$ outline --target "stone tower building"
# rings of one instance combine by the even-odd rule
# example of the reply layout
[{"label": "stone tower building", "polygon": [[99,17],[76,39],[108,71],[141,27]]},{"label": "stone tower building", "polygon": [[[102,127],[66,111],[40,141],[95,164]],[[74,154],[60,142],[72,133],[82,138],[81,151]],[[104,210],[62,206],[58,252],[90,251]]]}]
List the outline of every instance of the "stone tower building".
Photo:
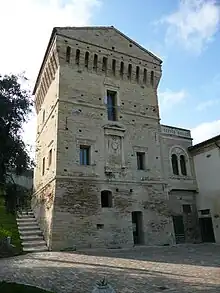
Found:
[{"label": "stone tower building", "polygon": [[[196,183],[191,159],[187,152],[187,147],[191,145],[191,137],[189,131],[160,125],[157,90],[161,75],[161,60],[113,27],[66,27],[62,28],[54,28],[45,55],[34,90],[37,115],[36,164],[32,205],[35,215],[39,222],[49,249],[59,249],[92,247],[130,247],[136,244],[166,244],[175,242],[172,215],[176,212],[182,214],[181,208],[187,198],[186,203],[195,210],[195,199]],[[185,230],[196,231],[196,224],[184,218]],[[180,160],[178,164],[174,159],[171,149],[175,151]],[[176,171],[175,167],[181,168],[181,173],[169,174]],[[189,240],[195,239],[189,235]],[[178,191],[182,197],[178,198]]]}]

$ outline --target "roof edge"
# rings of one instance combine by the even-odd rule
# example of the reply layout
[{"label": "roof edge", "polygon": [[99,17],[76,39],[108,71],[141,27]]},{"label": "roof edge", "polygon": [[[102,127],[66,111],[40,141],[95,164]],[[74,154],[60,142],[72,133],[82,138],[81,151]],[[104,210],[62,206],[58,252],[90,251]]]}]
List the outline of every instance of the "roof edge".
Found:
[{"label": "roof edge", "polygon": [[33,94],[34,95],[36,91],[38,84],[39,84],[40,76],[42,72],[44,65],[46,61],[47,56],[49,52],[51,45],[55,35],[57,32],[57,27],[54,27],[51,34],[47,47],[45,52],[41,66],[39,70],[35,84],[33,91],[32,95]]},{"label": "roof edge", "polygon": [[188,150],[191,151],[197,150],[210,144],[211,144],[215,143],[220,140],[220,135],[216,135],[218,136],[215,136],[207,140],[203,141],[199,143],[189,147]]}]

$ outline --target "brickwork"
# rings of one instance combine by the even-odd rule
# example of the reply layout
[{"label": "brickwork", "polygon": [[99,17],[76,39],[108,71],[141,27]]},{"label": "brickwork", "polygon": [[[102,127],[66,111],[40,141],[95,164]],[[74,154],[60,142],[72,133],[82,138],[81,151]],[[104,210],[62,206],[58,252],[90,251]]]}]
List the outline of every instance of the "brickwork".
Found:
[{"label": "brickwork", "polygon": [[[33,197],[33,205],[36,216],[39,221],[50,249],[60,249],[88,247],[130,247],[134,245],[133,233],[132,212],[141,212],[142,224],[142,244],[170,244],[174,242],[174,235],[172,219],[172,206],[168,193],[177,182],[183,190],[196,189],[191,160],[186,162],[189,176],[172,181],[170,159],[170,150],[178,143],[186,151],[191,137],[184,140],[179,138],[170,139],[172,135],[163,135],[161,130],[157,94],[157,89],[161,76],[161,61],[155,56],[132,41],[114,28],[58,28],[53,38],[53,45],[47,54],[49,59],[52,51],[58,64],[54,79],[50,80],[49,87],[42,103],[38,105],[37,165],[35,173],[35,193]],[[116,98],[114,109],[115,121],[109,118],[109,109],[106,104],[108,92],[113,92]],[[112,206],[107,208],[101,207],[101,193],[104,189],[112,193]],[[80,150],[82,146],[89,148],[89,164],[83,165],[80,161]],[[35,89],[36,94],[40,87],[47,61],[44,61]],[[142,167],[137,167],[137,154],[144,154]],[[50,206],[48,209],[48,200],[45,196],[45,188],[50,196]],[[52,163],[48,167],[49,157],[52,148]],[[41,170],[46,163],[45,172]],[[182,135],[189,135],[186,130]]]}]

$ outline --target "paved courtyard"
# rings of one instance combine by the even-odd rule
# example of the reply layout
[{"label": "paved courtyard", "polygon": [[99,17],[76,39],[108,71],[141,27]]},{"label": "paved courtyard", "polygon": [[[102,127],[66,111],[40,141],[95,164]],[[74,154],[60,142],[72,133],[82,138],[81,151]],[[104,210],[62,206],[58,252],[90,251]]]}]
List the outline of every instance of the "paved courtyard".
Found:
[{"label": "paved courtyard", "polygon": [[220,246],[202,244],[200,245],[193,245],[169,247],[151,247],[145,248],[141,247],[130,250],[95,251],[71,253],[61,252],[46,252],[29,254],[9,259],[4,259],[0,260],[0,280],[14,281],[38,286],[59,293],[87,293],[91,292],[95,282],[105,276],[115,289],[117,293],[154,293],[161,292],[190,293],[199,293],[220,292]]}]

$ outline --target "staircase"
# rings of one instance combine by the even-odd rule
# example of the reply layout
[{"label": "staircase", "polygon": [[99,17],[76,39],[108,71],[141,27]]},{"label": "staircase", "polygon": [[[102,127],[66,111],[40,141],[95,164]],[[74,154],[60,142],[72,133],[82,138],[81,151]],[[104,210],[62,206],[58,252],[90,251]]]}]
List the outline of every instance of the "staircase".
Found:
[{"label": "staircase", "polygon": [[24,253],[25,252],[33,252],[48,251],[48,248],[44,239],[41,231],[36,220],[33,212],[31,211],[22,211],[17,217],[17,223],[21,241],[22,243]]}]

